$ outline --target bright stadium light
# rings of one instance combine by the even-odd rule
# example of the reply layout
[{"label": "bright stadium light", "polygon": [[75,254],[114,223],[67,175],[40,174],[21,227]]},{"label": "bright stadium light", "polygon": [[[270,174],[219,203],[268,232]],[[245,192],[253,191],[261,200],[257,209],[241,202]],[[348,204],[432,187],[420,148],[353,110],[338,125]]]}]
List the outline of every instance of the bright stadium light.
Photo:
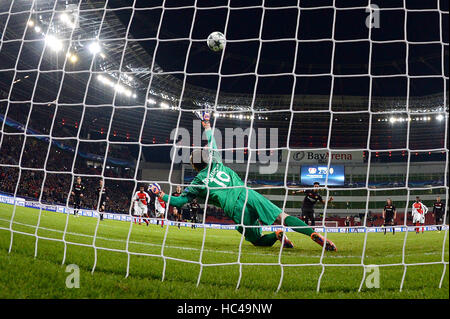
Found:
[{"label": "bright stadium light", "polygon": [[72,63],[76,63],[78,61],[78,57],[77,55],[72,53],[69,50],[66,55],[70,62]]},{"label": "bright stadium light", "polygon": [[97,42],[93,42],[88,45],[88,50],[89,50],[91,54],[95,55],[99,53],[101,50],[100,44]]},{"label": "bright stadium light", "polygon": [[132,92],[130,90],[126,89],[122,92],[128,97],[131,97],[132,96]]},{"label": "bright stadium light", "polygon": [[396,118],[392,117],[389,119],[390,123],[395,123],[396,122]]},{"label": "bright stadium light", "polygon": [[71,28],[75,28],[75,24],[72,20],[70,15],[66,13],[62,13],[59,17],[61,21],[62,22],[67,25],[67,26]]},{"label": "bright stadium light", "polygon": [[57,38],[53,35],[47,35],[45,38],[45,42],[48,47],[54,51],[57,52],[61,51],[63,49],[63,45],[62,41]]},{"label": "bright stadium light", "polygon": [[160,104],[161,108],[165,109],[169,109],[170,108],[169,104],[165,102],[161,102]]},{"label": "bright stadium light", "polygon": [[438,121],[442,121],[444,118],[445,117],[441,114],[440,113],[437,117],[436,115],[436,118]]},{"label": "bright stadium light", "polygon": [[34,21],[33,20],[29,20],[27,24],[29,27],[33,27],[34,25]]},{"label": "bright stadium light", "polygon": [[34,31],[38,33],[41,32],[41,28],[39,26],[35,26],[34,30],[36,30]]},{"label": "bright stadium light", "polygon": [[154,99],[150,98],[146,101],[150,104],[154,104],[153,105],[157,103]]}]

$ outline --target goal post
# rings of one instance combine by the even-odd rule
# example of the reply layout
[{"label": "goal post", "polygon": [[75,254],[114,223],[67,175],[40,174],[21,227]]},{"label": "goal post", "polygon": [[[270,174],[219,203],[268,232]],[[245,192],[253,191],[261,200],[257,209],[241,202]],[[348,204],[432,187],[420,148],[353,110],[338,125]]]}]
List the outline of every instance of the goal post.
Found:
[{"label": "goal post", "polygon": [[[239,267],[238,288],[244,278],[243,266],[265,266],[260,263],[247,262],[242,258],[245,247],[245,230],[262,225],[245,226],[244,217],[235,225],[245,228],[239,242],[237,260],[231,263],[206,263],[204,256],[208,220],[207,204],[202,208],[199,223],[203,228],[198,260],[190,260],[168,256],[166,251],[172,228],[166,226],[159,253],[140,253],[130,250],[134,219],[119,217],[129,223],[124,250],[98,246],[101,197],[92,198],[92,214],[97,220],[92,240],[88,244],[75,241],[68,235],[73,187],[77,175],[87,180],[107,180],[128,187],[126,192],[114,191],[127,206],[121,208],[127,217],[133,213],[131,198],[141,184],[161,183],[171,199],[178,185],[190,186],[179,165],[189,164],[189,153],[205,144],[200,124],[192,112],[209,110],[213,117],[211,123],[214,134],[226,134],[226,129],[232,129],[231,144],[219,140],[218,152],[234,157],[242,152],[242,162],[231,164],[239,169],[245,188],[258,191],[268,198],[275,196],[279,207],[288,212],[292,190],[306,190],[311,187],[291,180],[293,166],[300,167],[293,156],[295,152],[315,151],[325,156],[320,162],[325,178],[320,187],[324,200],[322,221],[316,221],[316,226],[323,228],[324,239],[331,238],[339,223],[328,218],[333,210],[345,209],[329,200],[335,192],[360,191],[363,234],[362,252],[358,264],[329,264],[324,246],[315,265],[321,269],[316,288],[320,292],[325,270],[334,267],[360,267],[364,272],[358,291],[363,290],[367,270],[368,214],[377,191],[406,192],[399,195],[404,218],[400,227],[407,227],[411,205],[419,191],[431,195],[439,193],[448,204],[449,197],[448,173],[449,158],[448,135],[448,66],[444,60],[448,55],[448,8],[439,0],[433,6],[416,8],[403,1],[399,5],[375,4],[372,0],[353,7],[336,0],[328,4],[294,1],[283,4],[263,0],[257,4],[238,4],[230,0],[215,5],[196,0],[184,5],[165,0],[155,2],[89,1],[35,1],[11,1],[0,4],[0,129],[0,172],[11,179],[0,183],[0,191],[10,194],[3,199],[14,205],[11,214],[4,212],[0,229],[10,233],[9,253],[21,233],[35,238],[34,257],[38,256],[40,240],[50,239],[38,233],[52,186],[64,194],[54,206],[67,214],[61,239],[50,238],[65,245],[61,263],[66,263],[67,245],[76,245],[94,248],[93,274],[97,268],[98,249],[127,254],[126,278],[130,273],[131,256],[157,257],[163,260],[162,281],[166,276],[167,261],[172,260],[199,265],[196,286],[201,285],[204,267],[235,265]],[[365,166],[362,180],[353,184],[333,184],[334,153],[358,151]],[[380,153],[401,153],[406,167],[404,184],[389,185],[371,182],[372,170],[386,168],[376,161]],[[410,168],[419,154],[441,154],[443,183],[432,185],[417,180]],[[442,264],[441,288],[448,269],[446,254],[448,227],[444,227],[441,259],[437,262],[410,262],[406,259],[408,231],[404,234],[401,262],[389,266],[404,267],[398,289],[403,290],[407,270],[415,266]],[[31,201],[39,202],[37,222],[30,234],[15,228],[17,210]],[[381,80],[401,79],[405,93],[396,102],[393,96],[381,98],[374,93]],[[426,46],[440,61],[438,70],[434,64],[421,73],[411,66],[421,59],[417,46]],[[413,25],[422,13],[437,26],[433,36],[416,39]],[[442,133],[437,143],[423,144],[429,133],[416,126],[431,120],[439,121]],[[345,94],[352,95],[352,86],[359,80],[367,84],[367,93],[351,105],[351,99],[340,105],[335,101]],[[241,15],[255,11],[257,23],[240,37],[235,36]],[[305,37],[306,21],[311,23],[324,20],[331,29],[318,37]],[[222,32],[226,40],[224,50],[209,51],[206,42],[208,35],[216,31]],[[389,142],[373,137],[381,124],[402,125],[402,134],[392,129]],[[169,162],[165,169],[152,169],[145,175],[145,158],[149,153]],[[431,108],[416,95],[421,86],[439,88]],[[207,12],[224,14],[213,30],[200,30]],[[277,291],[283,289],[285,269],[306,264],[283,264],[281,244],[276,265],[281,271]],[[286,13],[286,35],[280,35],[269,23],[274,16]],[[343,72],[341,59],[352,50],[365,52]],[[351,37],[344,36],[340,27],[345,19],[355,22],[354,29],[364,30]],[[246,79],[248,93],[231,92],[234,79]],[[194,77],[217,79],[215,89],[195,85]],[[382,15],[400,11],[403,18],[401,25],[390,24]],[[284,166],[271,171],[272,155],[283,154],[287,157]],[[314,87],[322,78],[327,80],[325,95],[300,93],[306,91],[317,92]],[[313,117],[322,117],[324,136],[315,137]],[[289,93],[272,94],[270,90],[288,78]],[[379,56],[384,54],[389,73],[379,73]],[[122,151],[133,146],[136,158],[120,158]],[[269,47],[280,54],[278,60],[270,61],[266,51]],[[351,126],[367,129],[364,136],[347,132]],[[243,144],[234,143],[237,126],[242,130]],[[383,45],[399,45],[399,51],[384,52]],[[50,168],[53,161],[68,167],[64,171]],[[172,30],[174,19],[185,27],[180,32]],[[277,181],[257,179],[269,175],[280,175]],[[405,136],[405,142],[398,147],[396,134]],[[167,206],[163,221],[168,224],[171,211]],[[276,130],[275,144],[265,144]],[[400,35],[396,38],[382,37],[382,32]],[[30,194],[23,194],[23,186],[30,187]],[[238,54],[246,49],[253,50],[249,59],[247,52]],[[208,186],[206,201],[210,200],[211,190]],[[445,224],[448,209],[446,204],[443,219]],[[99,185],[90,182],[95,193]],[[269,188],[279,193],[263,193]],[[40,122],[42,130],[36,129],[36,122]]]}]

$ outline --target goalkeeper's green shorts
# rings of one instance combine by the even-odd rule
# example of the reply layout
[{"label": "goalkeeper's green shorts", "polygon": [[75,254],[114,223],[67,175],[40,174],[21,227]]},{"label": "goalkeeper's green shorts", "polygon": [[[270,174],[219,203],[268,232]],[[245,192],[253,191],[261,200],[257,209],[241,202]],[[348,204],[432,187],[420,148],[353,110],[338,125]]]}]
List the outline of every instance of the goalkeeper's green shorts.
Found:
[{"label": "goalkeeper's green shorts", "polygon": [[[237,225],[242,223],[246,226],[260,226],[259,220],[264,225],[272,225],[280,214],[282,210],[262,195],[253,190],[249,189],[248,194],[247,202],[245,202],[246,193],[245,190],[241,193],[236,202],[233,212],[232,219]],[[245,227],[245,231],[244,236],[247,241],[253,242],[259,239],[262,235],[261,227]],[[241,233],[243,233],[243,229],[242,225],[235,228]],[[242,214],[244,212],[243,222],[242,220]],[[245,204],[245,210],[243,210],[244,204]]]}]

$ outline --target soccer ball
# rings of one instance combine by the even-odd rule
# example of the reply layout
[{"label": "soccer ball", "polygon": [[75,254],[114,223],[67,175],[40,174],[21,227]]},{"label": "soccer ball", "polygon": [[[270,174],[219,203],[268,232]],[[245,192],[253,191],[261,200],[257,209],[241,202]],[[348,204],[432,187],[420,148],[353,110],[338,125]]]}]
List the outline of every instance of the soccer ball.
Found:
[{"label": "soccer ball", "polygon": [[224,35],[220,32],[216,31],[217,32],[213,32],[208,36],[207,40],[207,44],[210,49],[215,52],[223,50],[226,40]]}]

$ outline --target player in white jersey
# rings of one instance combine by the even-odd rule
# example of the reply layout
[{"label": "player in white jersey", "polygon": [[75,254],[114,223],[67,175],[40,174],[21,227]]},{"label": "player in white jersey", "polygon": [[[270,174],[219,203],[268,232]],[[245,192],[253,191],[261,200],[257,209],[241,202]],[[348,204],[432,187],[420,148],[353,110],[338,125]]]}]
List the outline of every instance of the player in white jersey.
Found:
[{"label": "player in white jersey", "polygon": [[159,225],[159,218],[162,218],[161,225],[162,228],[164,225],[164,217],[166,204],[163,200],[158,197],[156,197],[155,202],[155,214],[158,219],[157,221],[157,225]]},{"label": "player in white jersey", "polygon": [[419,196],[416,196],[416,201],[413,203],[412,207],[412,211],[413,223],[416,227],[415,229],[417,235],[419,232],[419,225],[422,225],[422,233],[424,233],[424,229],[423,225],[425,224],[425,216],[428,211],[428,209],[420,200]]},{"label": "player in white jersey", "polygon": [[[139,191],[135,193],[134,198],[133,196],[134,206],[134,215],[139,217],[139,224],[141,224],[141,220],[142,216],[147,217],[148,217],[148,208],[147,206],[150,201],[150,197],[147,192],[144,191],[145,187],[141,186]],[[145,218],[144,220],[148,227],[149,221]],[[136,223],[137,222],[137,218],[136,217],[135,222]]]}]

